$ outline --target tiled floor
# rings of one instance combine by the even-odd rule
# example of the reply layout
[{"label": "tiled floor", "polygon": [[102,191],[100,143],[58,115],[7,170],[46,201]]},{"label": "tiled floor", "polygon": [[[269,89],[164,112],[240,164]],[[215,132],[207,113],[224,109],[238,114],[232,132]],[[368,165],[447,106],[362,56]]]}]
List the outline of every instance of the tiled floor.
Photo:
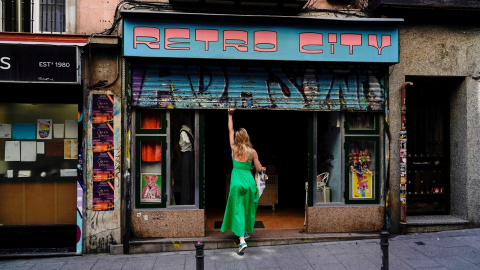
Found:
[{"label": "tiled floor", "polygon": [[[299,208],[286,208],[278,207],[274,210],[270,207],[260,206],[257,211],[256,221],[262,221],[266,229],[271,230],[301,229],[304,227],[305,215],[305,209]],[[206,210],[207,215],[206,222],[206,231],[214,231],[220,229],[214,229],[214,221],[223,221],[224,209],[220,209],[210,210]]]}]

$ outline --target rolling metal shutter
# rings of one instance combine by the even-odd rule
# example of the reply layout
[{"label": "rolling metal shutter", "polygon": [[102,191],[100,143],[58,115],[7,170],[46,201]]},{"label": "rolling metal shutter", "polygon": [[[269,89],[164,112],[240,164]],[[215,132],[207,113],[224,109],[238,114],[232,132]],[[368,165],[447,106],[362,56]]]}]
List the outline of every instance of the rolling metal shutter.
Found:
[{"label": "rolling metal shutter", "polygon": [[289,64],[284,65],[204,65],[154,64],[144,65],[132,64],[132,105],[136,107],[151,108],[170,108],[209,109],[233,107],[238,108],[290,110],[333,111],[351,110],[356,111],[383,111],[385,103],[385,86],[386,68],[364,67],[357,66],[353,67],[338,66],[334,67]]}]

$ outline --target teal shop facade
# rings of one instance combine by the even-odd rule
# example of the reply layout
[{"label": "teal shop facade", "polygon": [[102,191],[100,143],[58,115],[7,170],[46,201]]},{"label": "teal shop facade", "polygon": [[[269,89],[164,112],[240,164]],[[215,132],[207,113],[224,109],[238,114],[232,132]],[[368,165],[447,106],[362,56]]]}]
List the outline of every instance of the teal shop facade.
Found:
[{"label": "teal shop facade", "polygon": [[[388,67],[399,61],[398,19],[364,19],[226,15],[153,12],[123,11],[123,54],[125,65],[126,136],[128,174],[132,176],[129,182],[127,224],[132,237],[198,237],[215,228],[214,223],[222,220],[231,165],[226,129],[226,108],[237,108],[234,126],[247,129],[272,181],[272,198],[261,198],[257,219],[287,210],[294,216],[301,218],[297,228],[305,227],[307,232],[377,232],[386,226],[385,197],[385,157],[384,114],[388,104]],[[177,145],[178,127],[186,120],[192,129],[194,161],[190,164],[192,169],[191,194],[182,193],[186,187],[179,184]],[[161,191],[161,200],[145,200],[142,194],[146,175],[154,173]],[[161,157],[153,160],[147,157],[149,143],[156,145]],[[158,124],[151,128],[147,124],[151,119]]]}]

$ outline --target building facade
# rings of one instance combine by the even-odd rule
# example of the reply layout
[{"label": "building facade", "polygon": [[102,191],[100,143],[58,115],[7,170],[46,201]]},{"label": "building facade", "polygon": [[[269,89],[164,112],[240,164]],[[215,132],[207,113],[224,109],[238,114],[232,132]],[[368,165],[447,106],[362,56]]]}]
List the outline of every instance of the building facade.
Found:
[{"label": "building facade", "polygon": [[[127,155],[132,158],[126,164],[131,181],[127,187],[130,197],[126,199],[129,206],[126,225],[132,238],[168,238],[201,237],[222,222],[231,165],[226,124],[226,108],[237,108],[235,124],[247,128],[271,181],[267,186],[267,193],[261,198],[257,220],[288,209],[290,217],[300,217],[296,228],[305,228],[308,233],[331,232],[376,232],[385,227],[385,152],[384,119],[388,94],[388,66],[397,63],[399,54],[397,31],[401,19],[376,19],[351,16],[340,18],[301,15],[298,9],[296,16],[247,14],[195,13],[184,6],[174,10],[145,11],[141,9],[127,9],[119,13],[123,16],[122,36],[125,65],[126,140],[131,142]],[[181,151],[182,129],[186,124],[191,130],[192,153]],[[188,167],[193,171],[184,170],[184,160],[191,160]],[[150,194],[153,185],[156,196]]]},{"label": "building facade", "polygon": [[453,228],[458,220],[462,220],[466,226],[479,226],[478,198],[475,194],[480,187],[474,169],[479,157],[476,150],[478,146],[476,133],[478,124],[478,87],[477,83],[478,55],[475,49],[478,45],[477,25],[473,19],[478,13],[480,5],[475,1],[467,3],[460,1],[436,1],[431,5],[424,5],[423,1],[412,1],[406,4],[401,1],[388,1],[376,1],[371,7],[374,13],[396,17],[400,15],[406,21],[400,25],[400,43],[401,51],[399,63],[390,67],[390,96],[388,118],[391,141],[390,147],[389,194],[388,200],[391,231],[396,233],[409,232],[413,220],[419,216],[428,216],[436,220],[433,225]]},{"label": "building facade", "polygon": [[[375,232],[386,229],[393,233],[406,233],[410,217],[425,216],[455,217],[475,226],[479,224],[477,181],[475,177],[477,112],[477,25],[460,21],[453,25],[426,20],[414,12],[423,5],[398,5],[393,1],[314,1],[205,1],[197,3],[170,0],[157,2],[99,1],[63,1],[61,6],[34,2],[30,9],[20,1],[2,2],[3,17],[0,38],[0,87],[11,94],[0,102],[0,232],[2,236],[1,250],[10,253],[41,249],[43,253],[68,252],[75,254],[109,252],[113,246],[123,246],[124,252],[136,252],[127,245],[132,239],[201,237],[221,226],[228,190],[231,165],[226,124],[226,108],[236,108],[235,126],[247,129],[269,177],[267,188],[260,201],[257,217],[259,229],[269,214],[285,215],[308,233]],[[42,27],[41,13],[58,17]],[[33,23],[24,26],[17,18],[34,16]],[[471,4],[471,14],[475,14],[476,6]]]}]

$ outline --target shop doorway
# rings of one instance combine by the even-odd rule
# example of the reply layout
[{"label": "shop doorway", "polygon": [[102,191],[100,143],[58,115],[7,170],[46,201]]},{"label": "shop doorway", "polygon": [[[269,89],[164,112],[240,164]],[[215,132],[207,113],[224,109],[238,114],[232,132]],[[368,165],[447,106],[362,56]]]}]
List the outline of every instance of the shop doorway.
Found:
[{"label": "shop doorway", "polygon": [[450,107],[449,103],[451,91],[454,86],[452,81],[437,78],[432,80],[421,79],[413,80],[413,86],[408,87],[406,93],[407,115],[406,121],[407,133],[407,215],[428,215],[449,214],[450,208],[450,140],[449,135]]},{"label": "shop doorway", "polygon": [[[253,146],[257,150],[262,165],[267,167],[267,174],[277,182],[278,202],[273,204],[258,205],[255,228],[264,228],[270,230],[295,229],[303,229],[305,214],[305,185],[308,175],[308,122],[309,116],[308,112],[288,111],[260,111],[236,110],[234,117],[234,129],[244,127],[249,133]],[[227,110],[216,110],[204,112],[205,126],[204,132],[205,144],[205,196],[206,230],[219,230],[222,221],[228,194],[228,181],[232,168],[231,156],[228,137],[227,120]]]}]

